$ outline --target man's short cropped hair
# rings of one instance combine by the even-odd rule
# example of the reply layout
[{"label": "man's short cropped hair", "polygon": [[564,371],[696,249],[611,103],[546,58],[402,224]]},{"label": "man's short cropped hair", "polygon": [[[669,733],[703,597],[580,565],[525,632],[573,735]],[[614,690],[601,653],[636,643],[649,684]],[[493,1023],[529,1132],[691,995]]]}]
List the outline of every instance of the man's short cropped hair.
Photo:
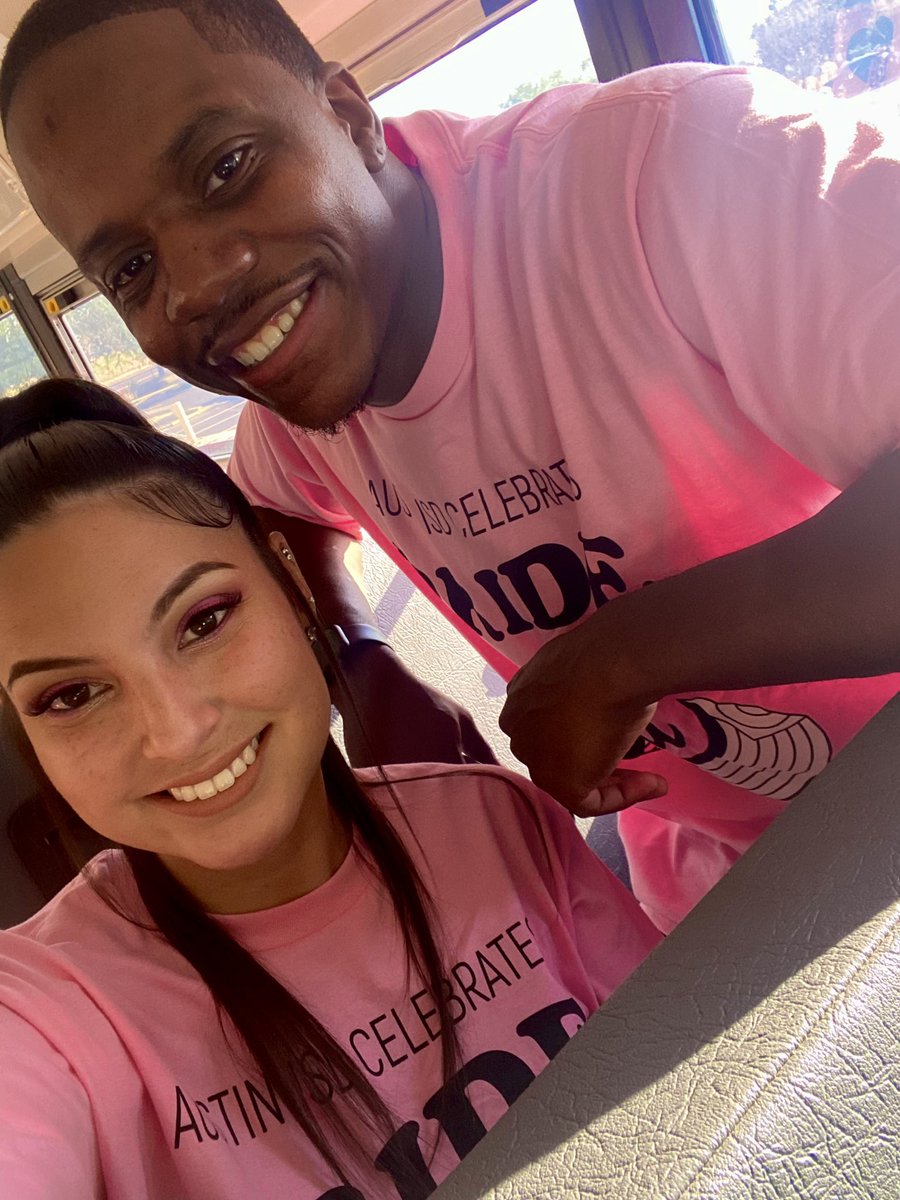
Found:
[{"label": "man's short cropped hair", "polygon": [[119,16],[170,9],[181,12],[207,44],[216,52],[255,54],[272,60],[303,81],[310,82],[318,76],[324,62],[277,0],[36,0],[24,15],[8,44],[0,75],[0,119],[5,132],[12,98],[25,72],[43,54],[76,34]]}]

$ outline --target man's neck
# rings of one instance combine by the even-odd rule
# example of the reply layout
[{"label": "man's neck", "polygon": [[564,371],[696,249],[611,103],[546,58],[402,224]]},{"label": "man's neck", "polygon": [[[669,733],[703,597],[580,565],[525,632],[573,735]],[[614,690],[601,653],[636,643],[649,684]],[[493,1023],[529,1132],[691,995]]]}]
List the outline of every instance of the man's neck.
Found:
[{"label": "man's neck", "polygon": [[437,210],[430,190],[418,171],[404,165],[391,155],[385,167],[384,189],[395,215],[396,226],[403,241],[397,248],[406,266],[396,300],[389,315],[382,357],[365,404],[375,407],[390,407],[402,400],[415,383],[429,354],[438,324],[443,294],[443,266],[441,240]]}]

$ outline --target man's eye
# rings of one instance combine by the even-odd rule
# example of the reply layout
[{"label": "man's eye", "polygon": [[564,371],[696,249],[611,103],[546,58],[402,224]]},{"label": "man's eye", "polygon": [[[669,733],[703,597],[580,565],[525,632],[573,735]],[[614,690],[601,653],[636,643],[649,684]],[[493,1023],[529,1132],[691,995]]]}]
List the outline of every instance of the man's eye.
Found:
[{"label": "man's eye", "polygon": [[115,293],[127,288],[140,274],[151,260],[151,255],[147,252],[130,257],[118,270],[112,280],[112,289]]},{"label": "man's eye", "polygon": [[226,154],[216,163],[208,180],[206,192],[208,196],[220,189],[232,179],[239,171],[244,162],[247,152],[247,148],[238,148]]}]

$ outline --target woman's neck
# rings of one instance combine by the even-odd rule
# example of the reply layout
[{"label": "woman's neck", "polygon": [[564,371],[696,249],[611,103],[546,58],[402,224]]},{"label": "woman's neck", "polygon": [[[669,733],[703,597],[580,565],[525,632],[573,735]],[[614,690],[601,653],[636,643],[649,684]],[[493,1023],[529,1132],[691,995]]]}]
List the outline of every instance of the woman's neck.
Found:
[{"label": "woman's neck", "polygon": [[351,844],[351,833],[335,812],[328,799],[323,779],[320,774],[306,797],[293,829],[272,852],[253,864],[231,870],[212,870],[180,858],[161,856],[163,862],[175,878],[186,887],[207,911],[214,914],[239,914],[260,911],[288,903],[315,890],[333,876],[345,859]]}]

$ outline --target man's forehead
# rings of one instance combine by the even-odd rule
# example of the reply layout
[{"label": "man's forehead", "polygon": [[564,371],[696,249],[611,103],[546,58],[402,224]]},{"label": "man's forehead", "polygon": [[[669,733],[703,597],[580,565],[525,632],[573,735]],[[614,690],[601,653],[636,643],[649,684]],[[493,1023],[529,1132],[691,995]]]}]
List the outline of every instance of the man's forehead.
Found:
[{"label": "man's forehead", "polygon": [[[182,13],[171,8],[156,11],[118,15],[75,32],[43,50],[24,67],[11,101],[11,111],[15,111],[19,95],[29,92],[27,85],[32,78],[44,79],[57,76],[60,70],[70,71],[79,79],[83,68],[91,71],[95,85],[102,87],[107,78],[115,75],[123,60],[131,57],[140,58],[140,48],[150,55],[168,39],[176,52],[179,43],[186,38],[200,39]],[[84,97],[72,88],[72,102],[79,102]]]},{"label": "man's forehead", "polygon": [[26,71],[11,103],[9,122],[10,144],[13,155],[25,153],[34,158],[39,151],[34,142],[45,142],[56,133],[54,154],[74,143],[89,141],[91,132],[115,131],[115,136],[147,137],[182,120],[193,98],[199,105],[218,90],[225,94],[268,87],[276,99],[271,74],[287,74],[277,63],[253,53],[219,52],[206,42],[177,9],[121,15],[80,32],[42,54]]},{"label": "man's forehead", "polygon": [[141,13],[115,19],[73,36],[41,57],[26,74],[13,101],[8,128],[10,149],[37,212],[73,253],[78,249],[70,225],[78,226],[77,240],[103,219],[97,207],[111,191],[116,177],[136,172],[147,179],[163,158],[226,112],[236,113],[247,94],[246,84],[267,67],[265,59],[241,55],[245,72],[238,71],[234,57],[217,54],[197,34],[181,14],[169,8],[158,13]]}]

